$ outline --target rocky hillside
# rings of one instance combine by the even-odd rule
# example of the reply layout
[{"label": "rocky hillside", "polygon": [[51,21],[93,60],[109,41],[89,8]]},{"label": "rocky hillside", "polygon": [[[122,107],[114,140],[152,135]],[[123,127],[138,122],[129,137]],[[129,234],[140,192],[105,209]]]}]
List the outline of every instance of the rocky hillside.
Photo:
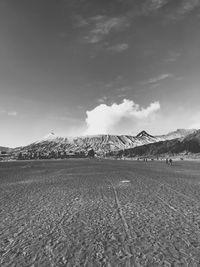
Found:
[{"label": "rocky hillside", "polygon": [[0,146],[0,153],[4,152],[8,152],[12,150],[11,148],[7,147]]},{"label": "rocky hillside", "polygon": [[32,158],[44,156],[45,157],[64,157],[67,155],[71,155],[75,154],[80,155],[87,155],[88,151],[92,149],[99,155],[104,155],[110,152],[115,151],[124,150],[141,146],[152,143],[156,143],[160,141],[170,140],[176,138],[183,138],[195,130],[180,130],[170,133],[166,135],[157,136],[153,136],[149,134],[145,131],[140,132],[137,136],[123,135],[103,135],[85,136],[73,138],[65,137],[58,136],[53,133],[51,133],[42,139],[27,146],[15,149],[15,152],[19,152],[23,154],[27,154]]},{"label": "rocky hillside", "polygon": [[200,130],[197,130],[186,136],[185,137],[173,139],[171,140],[162,141],[141,146],[120,151],[116,154],[114,155],[129,157],[140,157],[157,156],[166,155],[170,156],[174,155],[178,155],[182,154],[183,155],[200,153]]},{"label": "rocky hillside", "polygon": [[115,151],[132,147],[139,146],[145,144],[159,141],[159,138],[150,135],[143,131],[139,135],[135,136],[121,135],[122,136],[114,135],[102,135],[86,136],[73,138],[63,137],[58,136],[52,133],[40,140],[25,147],[20,148],[21,151],[33,151],[31,152],[59,150],[70,152],[87,151],[90,149],[94,149],[96,153],[102,153],[111,151]]},{"label": "rocky hillside", "polygon": [[168,133],[169,134],[159,136],[159,137],[164,140],[162,140],[160,141],[166,140],[170,140],[178,138],[178,139],[183,138],[184,138],[190,134],[194,133],[197,130],[193,129],[176,129],[178,130]]}]

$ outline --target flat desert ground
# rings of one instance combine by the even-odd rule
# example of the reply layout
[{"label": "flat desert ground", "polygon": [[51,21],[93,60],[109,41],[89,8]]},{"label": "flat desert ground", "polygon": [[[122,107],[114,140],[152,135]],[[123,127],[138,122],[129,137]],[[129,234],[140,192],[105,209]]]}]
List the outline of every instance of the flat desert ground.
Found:
[{"label": "flat desert ground", "polygon": [[29,161],[0,163],[0,266],[74,266],[109,266],[200,266],[200,162],[185,161],[175,162],[173,166],[168,166],[163,162],[149,162],[86,159],[82,160]]}]

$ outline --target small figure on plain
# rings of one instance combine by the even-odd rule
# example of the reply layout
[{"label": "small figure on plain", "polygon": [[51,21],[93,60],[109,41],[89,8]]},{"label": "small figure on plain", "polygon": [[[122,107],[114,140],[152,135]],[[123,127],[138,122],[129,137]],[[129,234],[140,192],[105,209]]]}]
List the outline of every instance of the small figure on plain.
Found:
[{"label": "small figure on plain", "polygon": [[169,165],[172,165],[172,159],[170,157],[169,161]]},{"label": "small figure on plain", "polygon": [[167,157],[166,160],[166,164],[169,164],[169,161]]}]

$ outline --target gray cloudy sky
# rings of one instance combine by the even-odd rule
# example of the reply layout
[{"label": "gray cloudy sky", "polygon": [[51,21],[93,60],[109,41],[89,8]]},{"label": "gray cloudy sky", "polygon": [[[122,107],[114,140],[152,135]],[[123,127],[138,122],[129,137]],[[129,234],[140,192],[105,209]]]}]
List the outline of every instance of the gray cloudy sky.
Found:
[{"label": "gray cloudy sky", "polygon": [[179,128],[200,128],[200,108],[199,104],[200,94],[200,0],[59,0],[0,0],[0,31],[1,35],[0,52],[0,120],[1,124],[0,145],[17,146],[27,144],[38,139],[52,130],[59,134],[74,135],[107,133],[120,134],[135,134],[144,129],[152,134],[160,134]]}]

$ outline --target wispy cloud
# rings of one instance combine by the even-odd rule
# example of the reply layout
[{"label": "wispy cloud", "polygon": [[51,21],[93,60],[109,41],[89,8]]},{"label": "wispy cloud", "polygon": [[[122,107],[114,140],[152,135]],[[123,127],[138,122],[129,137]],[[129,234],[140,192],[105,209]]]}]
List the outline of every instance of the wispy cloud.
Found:
[{"label": "wispy cloud", "polygon": [[179,14],[183,14],[187,13],[191,11],[195,8],[200,5],[200,1],[198,0],[185,0],[181,2],[183,3],[182,4],[179,10],[178,11]]},{"label": "wispy cloud", "polygon": [[164,80],[172,76],[171,74],[162,74],[158,76],[150,79],[149,78],[148,83],[156,83],[160,81]]},{"label": "wispy cloud", "polygon": [[143,5],[143,11],[144,13],[148,13],[154,11],[156,11],[160,9],[164,6],[170,1],[168,0],[147,0],[149,1],[145,1]]},{"label": "wispy cloud", "polygon": [[173,10],[167,14],[167,18],[173,21],[179,20],[184,18],[187,14],[193,11],[198,7],[200,7],[200,0],[183,0],[179,2],[178,2]]},{"label": "wispy cloud", "polygon": [[176,62],[180,56],[181,54],[176,52],[171,51],[167,54],[169,55],[163,60],[167,63]]},{"label": "wispy cloud", "polygon": [[93,44],[100,42],[102,40],[112,32],[110,31],[119,31],[124,29],[128,27],[129,26],[129,22],[127,18],[125,17],[111,17],[100,15],[96,16],[91,18],[89,18],[88,23],[90,26],[90,31],[89,33],[84,39],[85,42]]},{"label": "wispy cloud", "polygon": [[[74,15],[74,27],[83,28],[87,28],[88,32],[84,38],[84,42],[93,44],[98,43],[112,32],[122,30],[130,26],[133,22],[135,18],[148,15],[155,12],[162,15],[163,21],[167,20],[168,22],[179,19],[183,17],[187,14],[194,10],[200,5],[200,0],[182,0],[178,1],[164,0],[148,0],[136,1],[124,0],[123,3],[125,12],[119,16],[110,16],[108,11],[106,15],[102,15],[102,11],[99,10],[99,15],[87,17],[84,17],[79,14]],[[119,3],[115,3],[115,5],[120,4],[119,7],[123,6],[120,0]],[[80,0],[80,6],[85,4],[85,1],[81,2]],[[92,1],[89,5],[93,5]]]},{"label": "wispy cloud", "polygon": [[129,47],[130,46],[126,43],[120,43],[122,44],[118,44],[108,47],[107,50],[108,51],[112,53],[119,53],[124,51],[128,49]]},{"label": "wispy cloud", "polygon": [[119,94],[117,94],[115,93],[114,95],[106,96],[105,95],[97,99],[97,103],[102,104],[108,103],[112,103],[117,102],[115,101],[120,99],[124,98],[122,99],[126,98],[126,94],[122,91],[121,93],[119,90]]},{"label": "wispy cloud", "polygon": [[[177,20],[182,18],[189,13],[194,10],[195,10],[196,7],[200,6],[200,0],[182,0],[178,1],[162,0],[146,0],[142,1],[137,5],[141,6],[141,11],[136,14],[140,16],[143,15],[147,15],[151,13],[156,12],[163,10],[164,11],[163,16],[163,18],[167,19],[168,21],[172,19],[173,20]],[[168,8],[164,9],[166,5],[167,7]]]},{"label": "wispy cloud", "polygon": [[168,74],[162,74],[158,76],[154,77],[144,81],[140,82],[140,84],[144,85],[148,84],[152,84],[156,83],[157,85],[157,83],[170,77],[172,77],[172,74],[166,73]]},{"label": "wispy cloud", "polygon": [[133,86],[121,86],[123,87],[118,87],[116,90],[119,92],[125,92],[129,91],[133,89]]},{"label": "wispy cloud", "polygon": [[[126,10],[123,14],[115,16],[108,15],[109,13],[103,15],[99,10],[99,14],[95,16],[84,17],[78,13],[74,17],[74,28],[81,28],[82,32],[80,36],[81,41],[85,43],[92,44],[97,44],[103,41],[112,33],[121,31],[126,29],[132,25],[134,19],[142,16],[146,16],[155,13],[162,15],[162,20],[168,22],[173,21],[179,19],[183,17],[187,14],[192,11],[198,6],[200,6],[200,0],[182,0],[178,1],[162,0],[146,0],[142,1],[124,1],[124,6],[129,7],[129,10]],[[110,51],[116,52],[120,52],[125,50],[128,48],[127,45],[122,46],[118,45],[111,47]],[[171,62],[176,59],[171,58]]]},{"label": "wispy cloud", "polygon": [[9,116],[17,116],[17,112],[15,111],[11,111],[7,113]]},{"label": "wispy cloud", "polygon": [[74,27],[77,28],[79,28],[84,27],[89,25],[89,21],[88,21],[78,14],[77,14],[73,16],[74,23]]},{"label": "wispy cloud", "polygon": [[157,88],[161,86],[160,83],[153,83],[150,85],[150,89],[154,89]]},{"label": "wispy cloud", "polygon": [[17,116],[17,112],[15,111],[9,111],[2,109],[0,109],[0,114],[3,114],[9,116],[13,116],[13,117]]}]

